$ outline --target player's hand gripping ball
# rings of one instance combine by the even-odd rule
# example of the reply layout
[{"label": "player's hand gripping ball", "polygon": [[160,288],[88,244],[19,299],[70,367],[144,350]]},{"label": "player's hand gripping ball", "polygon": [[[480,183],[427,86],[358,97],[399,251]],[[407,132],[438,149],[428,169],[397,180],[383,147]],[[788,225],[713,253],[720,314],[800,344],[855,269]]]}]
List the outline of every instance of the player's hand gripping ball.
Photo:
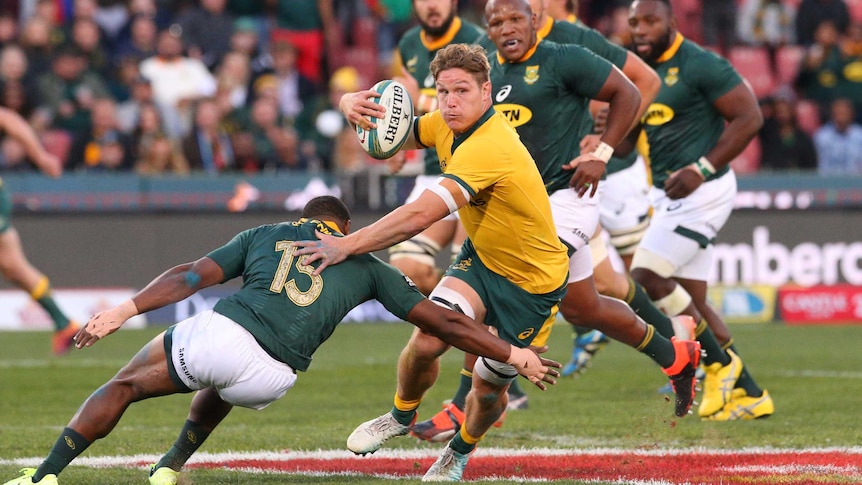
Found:
[{"label": "player's hand gripping ball", "polygon": [[375,101],[387,109],[383,119],[367,117],[371,121],[377,125],[376,129],[366,130],[356,125],[355,130],[362,147],[370,156],[376,159],[386,159],[391,157],[401,148],[408,138],[412,128],[414,113],[412,100],[406,89],[400,82],[392,80],[385,80],[377,83],[371,88],[381,94]]}]

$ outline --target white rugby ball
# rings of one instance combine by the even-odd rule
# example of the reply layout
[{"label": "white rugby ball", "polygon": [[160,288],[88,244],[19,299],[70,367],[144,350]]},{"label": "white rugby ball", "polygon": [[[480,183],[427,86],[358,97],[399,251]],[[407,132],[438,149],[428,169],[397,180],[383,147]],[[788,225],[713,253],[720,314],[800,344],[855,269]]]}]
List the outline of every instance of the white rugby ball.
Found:
[{"label": "white rugby ball", "polygon": [[404,86],[400,82],[392,80],[385,80],[377,83],[371,88],[380,94],[380,98],[370,98],[387,109],[383,119],[365,117],[377,125],[376,129],[366,130],[356,125],[355,130],[362,147],[370,156],[376,159],[386,159],[391,157],[401,148],[408,138],[412,127],[414,114],[412,99]]}]

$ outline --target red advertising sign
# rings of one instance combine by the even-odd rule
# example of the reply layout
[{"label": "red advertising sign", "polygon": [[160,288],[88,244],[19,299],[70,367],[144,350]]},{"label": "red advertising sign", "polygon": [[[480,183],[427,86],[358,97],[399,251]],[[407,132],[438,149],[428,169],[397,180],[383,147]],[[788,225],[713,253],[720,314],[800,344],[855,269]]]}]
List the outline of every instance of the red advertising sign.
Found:
[{"label": "red advertising sign", "polygon": [[819,324],[830,323],[862,324],[862,287],[846,285],[837,286],[817,286],[805,288],[784,287],[778,290],[778,309],[780,318],[788,324]]}]

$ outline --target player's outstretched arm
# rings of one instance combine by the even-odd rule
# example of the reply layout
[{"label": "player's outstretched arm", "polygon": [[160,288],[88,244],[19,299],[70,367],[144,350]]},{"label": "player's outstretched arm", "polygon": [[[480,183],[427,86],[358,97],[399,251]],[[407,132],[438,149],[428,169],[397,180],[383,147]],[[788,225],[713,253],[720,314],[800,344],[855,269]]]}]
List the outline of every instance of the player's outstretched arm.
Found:
[{"label": "player's outstretched arm", "polygon": [[426,333],[434,335],[448,344],[470,353],[513,365],[521,375],[527,378],[542,390],[546,390],[546,384],[555,384],[559,374],[557,370],[562,365],[552,360],[542,358],[537,354],[547,350],[546,346],[539,349],[515,347],[489,332],[485,326],[462,314],[437,305],[429,300],[422,300],[408,314],[406,319]]},{"label": "player's outstretched arm", "polygon": [[130,299],[113,308],[94,315],[75,337],[76,348],[89,347],[102,338],[115,332],[131,317],[183,300],[199,290],[223,282],[224,274],[221,267],[207,256],[196,261],[175,266],[157,277]]}]

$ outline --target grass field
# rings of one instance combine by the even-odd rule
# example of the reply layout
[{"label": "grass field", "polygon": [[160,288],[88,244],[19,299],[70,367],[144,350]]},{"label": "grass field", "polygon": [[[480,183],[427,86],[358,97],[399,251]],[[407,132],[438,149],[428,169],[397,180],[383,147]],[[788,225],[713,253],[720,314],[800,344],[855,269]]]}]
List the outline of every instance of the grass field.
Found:
[{"label": "grass field", "polygon": [[[695,416],[674,419],[672,402],[655,391],[664,383],[659,369],[646,357],[616,342],[597,354],[595,365],[577,379],[564,379],[544,393],[532,387],[528,409],[509,413],[504,426],[489,433],[480,448],[520,449],[547,448],[577,452],[596,449],[645,450],[709,450],[853,448],[858,463],[848,479],[812,479],[812,483],[855,483],[862,475],[862,462],[858,457],[862,434],[858,416],[862,387],[862,326],[791,327],[775,324],[732,326],[738,349],[756,380],[773,395],[777,413],[767,420],[721,423],[700,422]],[[318,351],[308,373],[301,374],[297,385],[281,400],[260,413],[236,408],[200,450],[209,453],[299,450],[343,450],[346,437],[356,425],[389,409],[394,391],[396,358],[412,328],[406,324],[346,324]],[[51,357],[48,333],[0,333],[0,481],[13,478],[21,466],[37,466],[80,403],[131,357],[135,351],[161,329],[121,331],[93,347],[61,358]],[[133,404],[110,437],[93,444],[81,459],[138,455],[158,456],[170,446],[186,416],[190,395],[179,395]],[[217,466],[187,470],[180,484],[354,483],[365,484],[419,482],[416,478],[398,480],[362,475],[248,473],[241,468]],[[61,484],[146,484],[146,474],[139,466],[76,466],[75,462],[60,477]],[[430,417],[454,390],[462,353],[452,350],[445,356],[440,381],[430,392],[420,410],[420,419]],[[565,362],[570,350],[570,331],[561,323],[552,336],[549,357]],[[386,444],[388,449],[433,453],[440,447],[401,437]],[[564,483],[582,483],[571,477]]]}]

